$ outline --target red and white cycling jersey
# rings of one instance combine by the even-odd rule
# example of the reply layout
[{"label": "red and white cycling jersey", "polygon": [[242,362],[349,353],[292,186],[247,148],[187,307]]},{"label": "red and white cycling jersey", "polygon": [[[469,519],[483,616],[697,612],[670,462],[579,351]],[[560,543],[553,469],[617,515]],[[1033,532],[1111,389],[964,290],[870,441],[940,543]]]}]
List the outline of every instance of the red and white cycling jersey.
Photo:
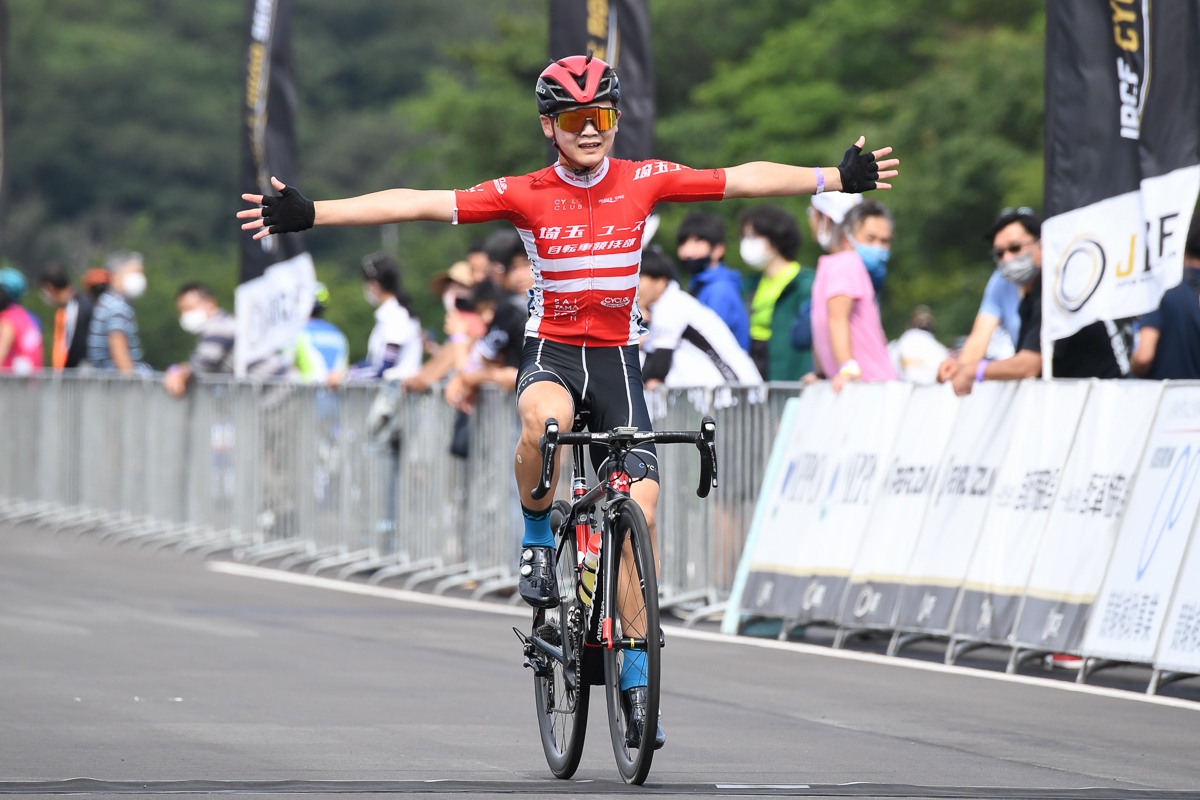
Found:
[{"label": "red and white cycling jersey", "polygon": [[520,177],[499,178],[456,193],[455,223],[478,223],[507,218],[515,225],[524,242],[535,276],[531,314],[525,334],[569,345],[618,346],[637,343],[640,331],[637,297],[643,230],[646,218],[658,202],[697,202],[723,199],[726,175],[722,169],[697,170],[666,161],[634,162],[607,158],[593,175],[577,177],[559,165]]}]

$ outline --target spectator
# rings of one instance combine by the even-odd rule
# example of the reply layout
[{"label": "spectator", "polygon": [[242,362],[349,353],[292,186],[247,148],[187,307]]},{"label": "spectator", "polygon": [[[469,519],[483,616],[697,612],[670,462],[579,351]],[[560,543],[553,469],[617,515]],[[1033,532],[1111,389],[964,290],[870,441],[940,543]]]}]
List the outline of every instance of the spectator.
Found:
[{"label": "spectator", "polygon": [[492,263],[482,241],[476,241],[471,244],[466,257],[466,261],[471,271],[471,287],[475,284],[492,278]]},{"label": "spectator", "polygon": [[[1030,208],[1003,210],[992,225],[993,255],[1006,279],[1018,286],[1021,299],[1019,310],[1021,323],[1014,357],[998,361],[980,360],[971,379],[962,380],[957,371],[953,380],[955,392],[961,396],[970,393],[974,383],[986,380],[1017,380],[1041,375],[1043,363],[1041,352],[1041,313],[1042,299],[1040,219]],[[1129,358],[1123,335],[1113,321],[1099,321],[1083,328],[1072,336],[1055,341],[1052,368],[1055,377],[1096,378],[1117,378],[1129,372]]]},{"label": "spectator", "polygon": [[887,341],[882,327],[875,290],[865,264],[856,249],[856,244],[890,249],[894,223],[888,209],[877,201],[867,200],[849,209],[840,225],[835,226],[830,244],[830,254],[819,258],[812,294],[813,350],[823,375],[832,378],[834,391],[839,391],[849,380],[880,381],[895,380],[897,376],[887,349]]},{"label": "spectator", "polygon": [[375,309],[376,323],[369,337],[367,358],[350,368],[345,374],[334,372],[329,375],[329,386],[336,387],[344,379],[355,380],[384,379],[403,380],[417,373],[422,366],[423,334],[419,321],[413,313],[411,296],[403,289],[400,264],[391,256],[378,251],[363,258],[361,270],[364,281],[364,297]]},{"label": "spectator", "polygon": [[111,275],[107,269],[100,267],[88,269],[82,277],[81,284],[94,304],[104,292],[108,290],[111,282]]},{"label": "spectator", "polygon": [[742,234],[740,253],[743,260],[749,267],[762,273],[751,300],[750,325],[751,344],[750,353],[759,372],[768,381],[797,381],[812,368],[812,350],[794,348],[790,335],[792,324],[802,305],[810,300],[814,278],[813,270],[803,270],[795,258],[801,242],[799,227],[794,217],[778,207],[763,204],[750,209],[741,215],[739,224]]},{"label": "spectator", "polygon": [[89,296],[77,294],[70,281],[67,271],[58,264],[47,264],[40,278],[42,298],[46,305],[56,308],[51,354],[52,365],[57,370],[78,368],[87,359],[87,337],[93,311],[93,301]]},{"label": "spectator", "polygon": [[448,402],[463,411],[473,405],[478,388],[485,383],[495,383],[507,389],[515,389],[517,373],[524,345],[530,293],[534,284],[531,264],[521,239],[515,231],[501,231],[489,237],[485,244],[494,271],[501,276],[499,288],[485,283],[476,284],[472,299],[478,313],[488,324],[487,333],[470,347],[464,368],[448,382],[445,393]]},{"label": "spectator", "polygon": [[[209,287],[201,283],[189,283],[178,289],[176,303],[180,316],[180,325],[183,330],[197,336],[197,343],[188,362],[170,366],[164,376],[164,387],[173,397],[183,397],[192,376],[207,374],[233,374],[235,367],[235,345],[237,330],[236,318],[219,307]],[[284,359],[279,354],[248,364],[247,373],[249,377],[264,378],[282,376],[287,370]]]},{"label": "spectator", "polygon": [[146,288],[142,254],[119,250],[108,257],[105,268],[110,276],[110,284],[96,300],[88,337],[88,359],[95,368],[101,370],[114,370],[127,374],[137,371],[148,372],[150,368],[142,362],[143,356],[139,335],[136,315],[130,303],[142,296]]},{"label": "spectator", "polygon": [[834,252],[834,233],[837,227],[842,224],[847,213],[862,201],[862,196],[857,194],[847,194],[839,192],[824,192],[813,197],[807,210],[808,221],[815,240],[825,253]]},{"label": "spectator", "polygon": [[726,229],[724,221],[719,215],[693,210],[682,222],[677,233],[677,257],[691,275],[691,292],[700,303],[714,311],[724,322],[744,350],[750,352],[750,327],[749,318],[743,298],[741,274],[727,267],[723,261],[726,250]]},{"label": "spectator", "polygon": [[[460,369],[466,351],[454,345],[468,346],[486,332],[486,326],[474,311],[470,299],[472,288],[476,283],[474,271],[468,261],[460,261],[452,265],[447,271],[437,274],[430,283],[435,295],[441,297],[446,314],[444,328],[446,339],[442,345],[422,367],[419,372],[404,381],[404,390],[425,392],[453,371]],[[490,270],[490,260],[488,266],[477,274],[486,275]]]},{"label": "spectator", "polygon": [[893,364],[900,379],[919,384],[932,384],[937,382],[939,365],[947,358],[949,350],[934,337],[935,321],[932,312],[928,306],[921,305],[916,308],[910,318],[908,329],[895,341],[887,345]]},{"label": "spectator", "polygon": [[326,285],[318,281],[315,288],[315,301],[309,319],[297,340],[295,356],[295,364],[303,382],[326,384],[331,373],[344,373],[348,366],[348,342],[345,335],[334,325],[323,318],[330,301],[330,294]]},{"label": "spectator", "polygon": [[638,301],[644,317],[649,317],[649,332],[643,350],[645,357],[642,374],[646,389],[651,390],[663,384],[669,387],[714,387],[726,384],[758,385],[763,380],[753,362],[724,321],[715,311],[680,289],[675,269],[669,258],[656,246],[643,252],[638,295]]},{"label": "spectator", "polygon": [[1185,244],[1183,278],[1181,284],[1170,289],[1165,293],[1157,310],[1142,316],[1139,340],[1131,365],[1133,372],[1140,377],[1154,379],[1200,379],[1200,216],[1196,216]]},{"label": "spectator", "polygon": [[[1017,285],[1005,279],[999,266],[999,256],[996,250],[993,255],[997,265],[985,288],[982,302],[970,333],[958,354],[944,360],[938,370],[938,382],[953,381],[956,387],[967,386],[974,382],[976,368],[983,359],[1002,360],[1013,356],[1020,331],[1019,305],[1021,297]],[[1027,232],[1037,230],[1031,236],[1040,236],[1040,220],[1030,207],[1003,210],[1000,216],[1015,222],[1020,222]],[[985,235],[985,239],[990,242],[994,237]]]},{"label": "spectator", "polygon": [[26,293],[27,285],[24,275],[18,270],[11,267],[2,267],[0,271],[0,372],[27,375],[43,367],[43,338],[40,323],[20,302]]}]

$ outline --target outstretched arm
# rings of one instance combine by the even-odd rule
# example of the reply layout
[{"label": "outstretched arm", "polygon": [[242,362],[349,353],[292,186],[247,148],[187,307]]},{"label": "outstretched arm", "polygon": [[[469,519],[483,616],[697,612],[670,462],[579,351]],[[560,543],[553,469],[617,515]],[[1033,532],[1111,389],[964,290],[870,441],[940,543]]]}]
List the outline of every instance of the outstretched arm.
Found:
[{"label": "outstretched arm", "polygon": [[840,166],[821,168],[800,167],[767,162],[753,162],[726,169],[725,198],[743,197],[747,198],[795,196],[816,193],[818,186],[817,169],[824,177],[824,191],[840,191],[858,193],[874,189],[891,189],[891,183],[882,182],[898,175],[899,159],[879,160],[893,152],[890,146],[864,155],[865,137],[861,136],[849,151]]},{"label": "outstretched arm", "polygon": [[393,189],[345,199],[311,202],[273,177],[272,184],[282,195],[275,197],[243,193],[242,199],[260,206],[239,212],[236,217],[249,221],[240,226],[245,230],[256,231],[253,239],[260,239],[270,234],[303,230],[316,225],[351,226],[365,226],[421,220],[453,222],[455,199],[453,191],[425,191],[406,189]]}]

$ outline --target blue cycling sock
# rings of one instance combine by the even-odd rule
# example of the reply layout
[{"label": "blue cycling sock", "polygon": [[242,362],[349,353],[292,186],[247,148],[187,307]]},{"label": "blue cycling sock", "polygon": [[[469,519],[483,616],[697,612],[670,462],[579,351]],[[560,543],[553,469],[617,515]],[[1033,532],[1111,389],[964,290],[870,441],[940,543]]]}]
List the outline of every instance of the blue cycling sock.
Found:
[{"label": "blue cycling sock", "polygon": [[521,547],[537,546],[554,547],[554,540],[549,521],[550,509],[532,510],[522,506],[522,513],[524,520],[524,532]]},{"label": "blue cycling sock", "polygon": [[620,687],[622,691],[632,688],[647,685],[647,676],[646,653],[641,651],[626,650],[621,668]]}]

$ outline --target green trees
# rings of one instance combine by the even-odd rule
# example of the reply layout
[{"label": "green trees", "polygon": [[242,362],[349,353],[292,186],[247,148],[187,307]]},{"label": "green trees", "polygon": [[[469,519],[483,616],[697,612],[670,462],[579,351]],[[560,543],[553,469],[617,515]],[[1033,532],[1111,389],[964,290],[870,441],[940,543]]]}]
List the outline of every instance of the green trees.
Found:
[{"label": "green trees", "polygon": [[[893,144],[904,162],[896,190],[882,197],[897,213],[897,242],[883,304],[889,332],[897,334],[913,304],[926,301],[939,310],[942,339],[967,331],[990,267],[979,234],[999,205],[1041,204],[1042,4],[1028,0],[999,4],[977,0],[756,0],[652,0],[659,93],[659,154],[699,167],[761,158],[830,165],[860,132],[874,145]],[[213,283],[228,307],[236,277],[237,120],[245,6],[242,0],[172,3],[155,0],[8,0],[11,29],[8,95],[9,206],[0,241],[4,255],[34,276],[46,260],[62,261],[78,272],[118,245],[146,252],[151,289],[138,306],[150,361],[160,367],[187,354],[191,339],[178,329],[171,299],[175,286],[196,278]],[[464,187],[497,175],[526,172],[550,161],[533,109],[531,87],[546,53],[545,0],[341,0],[296,0],[294,46],[298,84],[301,187],[312,197],[338,196],[395,186]],[[329,318],[345,328],[361,354],[372,319],[356,282],[359,258],[384,242],[377,229],[315,230],[307,239],[334,299]],[[462,256],[466,244],[487,230],[411,224],[396,232],[399,255],[426,327],[440,327],[440,306],[428,291],[428,277]],[[667,207],[659,240],[671,250],[672,234],[685,209]],[[732,221],[740,207],[719,203],[713,207]],[[817,249],[807,242],[801,260],[812,265]],[[799,215],[806,202],[783,203]]]}]

